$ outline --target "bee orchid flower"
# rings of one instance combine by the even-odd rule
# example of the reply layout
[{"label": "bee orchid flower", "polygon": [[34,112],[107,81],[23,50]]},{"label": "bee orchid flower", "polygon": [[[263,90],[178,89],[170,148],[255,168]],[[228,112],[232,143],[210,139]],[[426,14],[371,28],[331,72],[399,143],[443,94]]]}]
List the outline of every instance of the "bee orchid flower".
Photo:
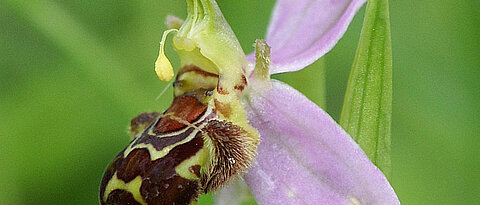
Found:
[{"label": "bee orchid flower", "polygon": [[[133,140],[109,165],[102,179],[99,197],[101,204],[195,204],[199,195],[217,190],[242,174],[255,199],[261,204],[347,204],[351,205],[370,204],[399,204],[397,197],[386,178],[345,131],[325,112],[292,87],[270,78],[271,74],[297,71],[314,62],[332,48],[344,33],[357,10],[366,0],[281,0],[277,1],[266,39],[255,41],[255,54],[246,56],[234,34],[214,0],[187,0],[188,14],[185,21],[172,17],[166,18],[169,30],[165,31],[160,44],[160,52],[154,67],[159,80],[170,81],[175,77],[173,67],[163,51],[167,34],[174,32],[173,46],[180,58],[180,68],[174,82],[174,99],[170,107],[163,113],[144,113],[133,119],[130,129]],[[237,197],[225,194],[219,197]]]},{"label": "bee orchid flower", "polygon": [[[215,1],[195,0],[189,2],[190,13],[182,28],[190,28],[187,40],[196,41],[201,54],[219,66],[219,81],[218,88],[222,88],[226,84],[235,85],[235,75],[241,76],[239,69],[246,78],[246,87],[236,93],[242,104],[250,124],[259,131],[260,139],[256,160],[244,176],[245,181],[257,201],[261,204],[349,204],[353,205],[368,204],[400,204],[395,192],[383,174],[368,158],[362,150],[342,128],[324,111],[295,89],[284,83],[269,78],[271,74],[299,71],[314,62],[334,47],[344,33],[355,14],[367,0],[278,0],[275,5],[265,41],[256,41],[256,57],[253,53],[245,58],[237,40],[221,13]],[[220,194],[220,197],[233,199],[235,196]],[[229,79],[222,82],[222,76]]]}]

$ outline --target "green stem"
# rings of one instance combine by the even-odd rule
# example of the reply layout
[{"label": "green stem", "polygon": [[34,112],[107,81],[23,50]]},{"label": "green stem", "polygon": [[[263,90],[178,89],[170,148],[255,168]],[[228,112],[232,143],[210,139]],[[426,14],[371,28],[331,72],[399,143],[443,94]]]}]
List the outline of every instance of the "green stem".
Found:
[{"label": "green stem", "polygon": [[391,124],[392,102],[392,58],[389,15],[388,6],[388,0],[369,0],[367,4],[366,12],[363,26],[355,58],[350,75],[341,116],[340,123],[362,148],[374,164],[381,169],[389,179],[391,168]]}]

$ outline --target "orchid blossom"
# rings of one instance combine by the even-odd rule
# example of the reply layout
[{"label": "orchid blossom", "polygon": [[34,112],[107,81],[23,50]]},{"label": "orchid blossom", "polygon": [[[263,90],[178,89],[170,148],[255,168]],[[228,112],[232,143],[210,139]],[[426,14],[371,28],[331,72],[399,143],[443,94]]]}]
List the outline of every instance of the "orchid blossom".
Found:
[{"label": "orchid blossom", "polygon": [[[174,71],[163,50],[167,34],[174,31],[173,45],[181,60],[181,67],[175,83],[175,101],[164,114],[146,114],[131,122],[149,126],[131,130],[135,139],[109,166],[102,182],[100,200],[107,203],[122,199],[146,203],[164,201],[158,189],[165,187],[165,197],[184,202],[195,201],[199,191],[208,192],[224,185],[233,177],[243,173],[245,181],[259,204],[347,204],[351,205],[368,204],[399,204],[398,199],[386,178],[345,131],[325,112],[293,88],[279,81],[269,79],[272,74],[298,71],[311,64],[331,49],[345,32],[354,15],[366,0],[278,0],[268,30],[266,40],[255,40],[255,53],[247,57],[242,50],[238,41],[214,0],[187,0],[188,16],[184,22],[174,16],[166,19],[170,29],[165,32],[160,45],[160,53],[155,65],[155,71],[160,80],[168,81],[174,78]],[[184,98],[199,99],[205,111],[184,118],[179,113],[189,112],[190,108],[183,109],[184,103],[178,103]],[[182,126],[204,137],[193,134],[159,148],[152,142],[183,135]],[[188,180],[185,184],[194,189],[186,195],[180,195],[183,191],[171,192],[169,184],[181,183]],[[153,175],[151,170],[170,170],[171,176],[154,181],[160,176]],[[142,170],[153,163],[175,163],[169,167],[150,168],[146,171]],[[171,132],[169,127],[176,123],[179,128]],[[182,148],[191,153],[191,157],[181,153]],[[156,118],[154,123],[144,123]],[[196,155],[192,148],[200,150]],[[178,181],[170,181],[174,175]],[[178,189],[183,190],[184,186],[179,184]],[[159,161],[165,157],[169,158],[165,161]],[[196,189],[200,183],[204,187]],[[168,131],[156,132],[160,129]]]},{"label": "orchid blossom", "polygon": [[[244,178],[253,195],[260,204],[400,204],[390,184],[378,168],[373,165],[361,149],[343,129],[324,111],[293,88],[281,82],[269,79],[271,74],[298,71],[314,62],[334,47],[344,33],[355,14],[366,0],[278,0],[275,6],[265,41],[256,41],[256,57],[252,54],[247,57],[249,64],[239,63],[248,83],[246,88],[237,94],[246,112],[249,122],[260,134],[260,142],[256,159]],[[240,50],[240,46],[222,15],[215,1],[189,1],[189,19],[183,24],[197,24],[197,26],[187,25],[196,30],[189,33],[189,39],[196,41],[201,53],[217,65],[234,66],[245,58]],[[231,77],[232,69],[219,70],[219,87],[232,82],[222,82],[222,76]],[[204,19],[195,19],[196,12],[204,12]],[[168,18],[167,24],[173,25],[176,18]]]}]

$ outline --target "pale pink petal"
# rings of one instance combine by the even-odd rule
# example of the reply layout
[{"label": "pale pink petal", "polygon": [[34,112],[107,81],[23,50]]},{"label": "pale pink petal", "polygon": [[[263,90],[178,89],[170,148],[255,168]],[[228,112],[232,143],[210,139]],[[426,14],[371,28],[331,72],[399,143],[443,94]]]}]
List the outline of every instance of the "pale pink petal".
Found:
[{"label": "pale pink petal", "polygon": [[[268,30],[266,40],[272,49],[271,57],[272,59],[271,74],[286,72],[291,72],[300,70],[314,62],[333,48],[346,31],[349,24],[358,10],[367,0],[278,0],[274,9]],[[254,55],[252,54],[247,57],[252,62],[254,62]]]},{"label": "pale pink petal", "polygon": [[245,104],[250,122],[260,132],[261,142],[259,146],[257,159],[254,165],[244,177],[252,193],[260,204],[323,204],[334,205],[338,204],[353,205],[361,204],[366,205],[391,205],[400,204],[396,194],[387,180],[378,168],[373,165],[361,149],[341,127],[326,113],[300,93],[286,84],[276,81],[272,81],[272,87],[267,92],[264,85],[256,85],[254,81],[249,85],[254,90],[249,92],[248,100]]}]

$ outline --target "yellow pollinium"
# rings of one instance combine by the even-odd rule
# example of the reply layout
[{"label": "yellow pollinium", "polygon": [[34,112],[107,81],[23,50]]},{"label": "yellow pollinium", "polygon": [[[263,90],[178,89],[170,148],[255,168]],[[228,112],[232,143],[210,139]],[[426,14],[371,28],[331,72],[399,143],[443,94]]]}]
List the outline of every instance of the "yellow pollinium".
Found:
[{"label": "yellow pollinium", "polygon": [[164,47],[166,39],[166,38],[170,32],[175,31],[179,31],[176,29],[169,29],[163,33],[162,39],[160,43],[159,55],[155,63],[155,72],[159,79],[163,81],[169,81],[173,79],[174,75],[174,71],[172,66],[169,60],[166,56],[164,52]]},{"label": "yellow pollinium", "polygon": [[160,53],[155,63],[155,71],[159,79],[163,81],[170,81],[174,77],[174,73],[173,68],[170,62],[164,53]]}]

